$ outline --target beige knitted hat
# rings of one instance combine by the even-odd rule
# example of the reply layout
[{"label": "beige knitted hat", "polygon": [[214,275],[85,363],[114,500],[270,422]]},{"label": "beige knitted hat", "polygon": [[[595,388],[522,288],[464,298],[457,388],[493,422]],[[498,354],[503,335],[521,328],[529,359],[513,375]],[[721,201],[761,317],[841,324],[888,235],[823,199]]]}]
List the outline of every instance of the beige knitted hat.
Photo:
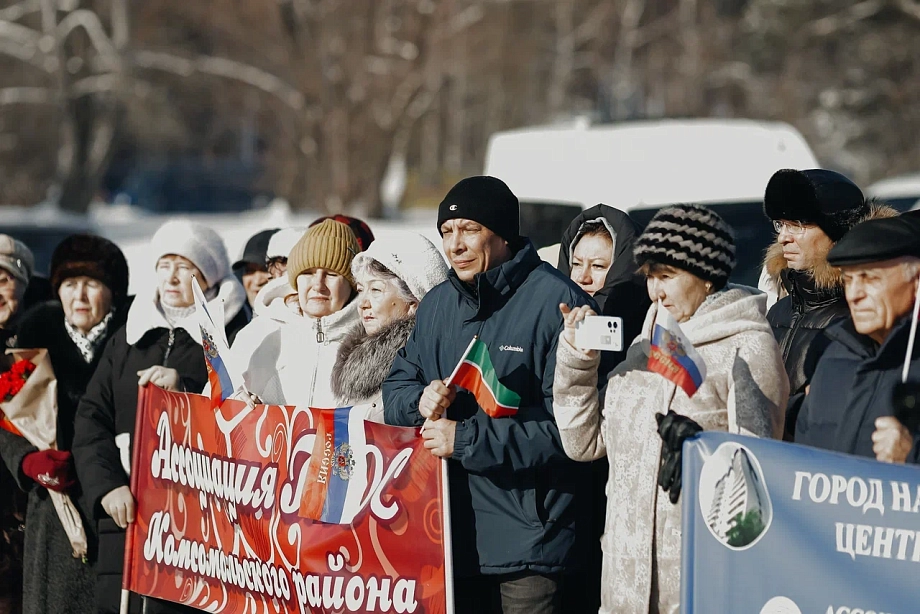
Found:
[{"label": "beige knitted hat", "polygon": [[347,225],[333,220],[326,220],[316,226],[310,227],[292,249],[288,257],[287,272],[291,286],[296,289],[297,285],[297,277],[305,271],[312,268],[322,268],[343,275],[354,288],[354,281],[351,271],[351,263],[354,256],[361,251],[353,232]]}]

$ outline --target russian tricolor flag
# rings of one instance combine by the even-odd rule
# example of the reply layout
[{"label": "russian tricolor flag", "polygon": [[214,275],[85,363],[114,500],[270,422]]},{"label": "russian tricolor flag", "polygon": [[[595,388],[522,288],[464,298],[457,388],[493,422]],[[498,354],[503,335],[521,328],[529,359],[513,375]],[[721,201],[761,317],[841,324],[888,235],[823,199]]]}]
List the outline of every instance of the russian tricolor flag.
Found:
[{"label": "russian tricolor flag", "polygon": [[702,358],[695,350],[692,344],[685,336],[678,323],[666,308],[659,304],[652,336],[648,365],[649,370],[660,374],[684,390],[689,398],[698,390],[706,376],[706,365]]},{"label": "russian tricolor flag", "polygon": [[219,407],[226,399],[233,395],[236,389],[235,381],[243,382],[241,376],[233,377],[225,359],[230,355],[229,345],[224,331],[222,314],[213,314],[209,311],[207,302],[196,280],[193,278],[192,285],[204,353],[207,366],[210,389],[210,395],[213,408]]},{"label": "russian tricolor flag", "polygon": [[316,433],[312,453],[307,470],[307,482],[300,509],[300,516],[323,522],[337,524],[350,524],[362,507],[362,501],[367,485],[366,440],[364,426],[365,412],[351,407],[332,409],[312,409],[316,427]]}]

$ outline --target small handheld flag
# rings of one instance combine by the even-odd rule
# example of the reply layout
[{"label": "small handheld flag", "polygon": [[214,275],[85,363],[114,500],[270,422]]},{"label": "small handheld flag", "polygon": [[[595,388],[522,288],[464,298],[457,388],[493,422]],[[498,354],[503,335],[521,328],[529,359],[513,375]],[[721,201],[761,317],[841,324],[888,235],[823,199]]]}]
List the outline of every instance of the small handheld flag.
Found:
[{"label": "small handheld flag", "polygon": [[490,416],[496,418],[516,415],[518,411],[521,400],[520,396],[503,385],[499,380],[493,367],[487,346],[475,336],[454,371],[445,382],[447,386],[454,384],[469,391],[473,394],[481,408]]},{"label": "small handheld flag", "polygon": [[706,364],[695,350],[692,344],[685,336],[679,325],[670,312],[659,304],[652,336],[648,367],[650,371],[660,374],[680,387],[688,396],[692,396],[699,388],[706,376]]},{"label": "small handheld flag", "polygon": [[234,381],[242,381],[242,378],[232,376],[224,357],[230,356],[229,345],[225,336],[222,324],[218,325],[209,311],[206,300],[195,278],[192,279],[192,286],[204,354],[207,366],[212,408],[219,407],[223,401],[233,395],[236,389]]},{"label": "small handheld flag", "polygon": [[316,433],[311,456],[307,470],[306,485],[300,508],[300,516],[322,522],[336,524],[350,524],[362,507],[362,501],[367,485],[366,443],[364,425],[364,412],[347,407],[334,409],[312,409],[316,420]]}]

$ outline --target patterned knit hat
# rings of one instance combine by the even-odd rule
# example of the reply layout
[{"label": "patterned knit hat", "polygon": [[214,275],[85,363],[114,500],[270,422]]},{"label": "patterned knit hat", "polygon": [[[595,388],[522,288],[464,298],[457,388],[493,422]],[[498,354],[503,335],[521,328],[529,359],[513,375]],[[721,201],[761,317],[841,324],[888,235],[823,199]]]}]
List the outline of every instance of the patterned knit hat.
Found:
[{"label": "patterned knit hat", "polygon": [[736,264],[734,236],[731,228],[720,216],[710,209],[699,205],[682,204],[659,210],[635,243],[634,254],[638,266],[651,262],[668,265],[691,273],[704,280],[712,282],[716,290],[724,287]]},{"label": "patterned knit hat", "polygon": [[293,248],[288,256],[287,274],[292,288],[297,288],[297,277],[305,271],[312,268],[323,268],[334,272],[346,278],[354,288],[354,281],[351,271],[351,264],[355,255],[361,251],[355,235],[347,225],[333,220],[324,220],[320,224],[310,227]]}]

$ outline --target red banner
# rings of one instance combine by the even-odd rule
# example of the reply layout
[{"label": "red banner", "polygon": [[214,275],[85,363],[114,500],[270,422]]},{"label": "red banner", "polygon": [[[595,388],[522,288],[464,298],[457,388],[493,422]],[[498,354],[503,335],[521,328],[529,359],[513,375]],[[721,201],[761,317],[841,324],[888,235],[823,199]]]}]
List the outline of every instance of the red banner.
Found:
[{"label": "red banner", "polygon": [[[415,430],[366,422],[355,412],[261,405],[252,408],[241,402],[227,400],[218,411],[211,411],[208,397],[171,393],[149,385],[140,394],[134,446],[132,489],[137,500],[137,515],[127,537],[125,587],[134,592],[173,601],[212,612],[247,613],[403,612],[440,614],[448,611],[441,461],[425,451]],[[350,524],[311,521],[312,516]],[[316,503],[320,486],[323,502]]]}]

